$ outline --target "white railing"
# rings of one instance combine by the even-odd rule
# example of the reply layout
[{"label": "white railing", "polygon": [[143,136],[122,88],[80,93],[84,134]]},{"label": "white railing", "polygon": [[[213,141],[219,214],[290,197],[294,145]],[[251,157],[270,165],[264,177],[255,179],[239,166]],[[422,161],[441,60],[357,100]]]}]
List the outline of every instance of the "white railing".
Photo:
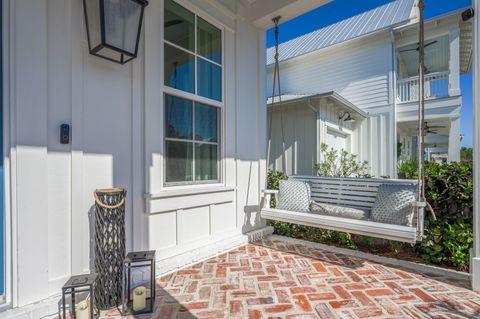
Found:
[{"label": "white railing", "polygon": [[[443,72],[439,72],[427,74],[425,77],[425,99],[433,99],[438,98],[445,97],[449,96],[449,71],[445,71]],[[419,97],[419,76],[403,79],[397,80],[397,102],[413,102],[418,101]]]}]

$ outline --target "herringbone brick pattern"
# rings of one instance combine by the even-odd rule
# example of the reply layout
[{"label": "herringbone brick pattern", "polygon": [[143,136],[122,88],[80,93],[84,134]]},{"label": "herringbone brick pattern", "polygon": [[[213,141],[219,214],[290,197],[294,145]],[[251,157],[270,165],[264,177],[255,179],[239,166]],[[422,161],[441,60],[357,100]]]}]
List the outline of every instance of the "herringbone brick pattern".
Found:
[{"label": "herringbone brick pattern", "polygon": [[[416,274],[380,264],[344,255],[331,253],[297,244],[291,244],[277,240],[264,240],[254,244],[250,244],[169,275],[157,279],[158,295],[155,314],[143,317],[156,319],[173,318],[283,318],[288,319],[327,318],[389,318],[393,319],[408,318],[480,318],[480,295],[466,289],[435,279],[430,275]],[[112,311],[102,317],[108,319],[119,317],[118,311]]]}]

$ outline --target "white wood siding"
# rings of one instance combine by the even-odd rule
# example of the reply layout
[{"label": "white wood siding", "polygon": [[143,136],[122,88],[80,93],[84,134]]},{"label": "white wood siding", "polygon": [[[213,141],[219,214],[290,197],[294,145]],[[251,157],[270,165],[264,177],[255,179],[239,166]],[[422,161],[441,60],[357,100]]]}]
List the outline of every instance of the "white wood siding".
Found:
[{"label": "white wood siding", "polygon": [[[368,161],[373,176],[395,176],[395,129],[394,90],[394,66],[392,41],[387,31],[381,33],[354,40],[299,57],[282,63],[280,74],[283,94],[311,94],[335,91],[357,106],[370,114],[370,119],[356,129],[357,134],[353,134],[350,143],[351,151],[359,155],[359,159]],[[269,66],[268,73],[267,90],[271,94],[273,70]],[[305,155],[307,163],[312,155],[308,152],[304,155],[297,152],[295,156],[302,162]],[[338,118],[332,117],[333,123],[337,123]],[[332,109],[331,114],[339,113]]]},{"label": "white wood siding", "polygon": [[[271,152],[269,165],[271,169],[285,172],[289,175],[295,174],[308,175],[312,175],[314,172],[313,168],[316,163],[317,153],[316,120],[316,116],[312,109],[304,104],[293,103],[283,107],[283,111],[277,110],[273,111],[272,126],[271,132],[272,136],[271,143]],[[283,149],[282,142],[282,112],[283,114],[283,129],[285,138],[286,170],[283,169],[282,158]],[[272,116],[271,110],[268,116]]]},{"label": "white wood siding", "polygon": [[[151,1],[146,14],[144,34],[138,59],[123,66],[88,55],[81,0],[13,0],[8,2],[9,40],[5,57],[11,72],[4,75],[11,89],[5,107],[9,109],[10,140],[12,207],[13,228],[17,234],[13,241],[14,249],[13,280],[14,284],[13,307],[26,305],[60,293],[60,289],[70,275],[90,271],[92,263],[91,218],[93,211],[93,190],[104,187],[121,187],[127,189],[126,220],[127,250],[156,249],[161,273],[189,263],[240,243],[244,233],[265,225],[257,216],[261,190],[265,183],[266,152],[265,33],[240,18],[235,20],[212,2],[179,0],[208,19],[224,25],[225,96],[226,106],[222,113],[222,181],[219,185],[168,189],[163,186],[163,52],[162,45],[163,23],[163,1]],[[61,145],[59,141],[59,126],[63,123],[71,124],[71,145]]]},{"label": "white wood siding", "polygon": [[[365,150],[367,148],[361,135],[368,125],[368,121],[364,120],[353,123],[345,123],[341,126],[338,125],[338,111],[335,105],[325,99],[311,101],[311,106],[317,110],[319,118],[317,127],[317,114],[308,106],[306,101],[286,104],[282,107],[270,107],[268,113],[271,126],[271,152],[269,162],[269,169],[283,171],[288,175],[316,175],[313,166],[319,162],[320,144],[326,143],[338,150],[342,148],[351,153],[359,155],[360,160],[369,160],[370,156]],[[338,143],[334,145],[330,143],[332,134],[343,136],[342,144]],[[285,147],[286,169],[283,169],[283,160],[282,122],[285,139]]]},{"label": "white wood siding", "polygon": [[[372,36],[327,48],[317,52],[290,60],[281,64],[281,75],[282,93],[322,93],[330,91],[335,91],[357,106],[363,109],[389,105],[389,74],[392,69],[392,56],[391,41],[386,31],[381,35]],[[271,90],[273,70],[269,67],[269,78],[267,89]]]}]

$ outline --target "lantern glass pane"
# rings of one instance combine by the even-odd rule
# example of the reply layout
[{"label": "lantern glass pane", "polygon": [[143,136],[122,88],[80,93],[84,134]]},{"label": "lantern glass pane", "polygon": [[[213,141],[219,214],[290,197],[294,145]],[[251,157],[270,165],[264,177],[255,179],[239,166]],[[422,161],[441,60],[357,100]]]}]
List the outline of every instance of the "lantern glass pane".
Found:
[{"label": "lantern glass pane", "polygon": [[96,48],[102,44],[101,35],[101,30],[100,7],[100,0],[85,0],[84,2],[87,28],[89,40],[90,49],[92,50]]},{"label": "lantern glass pane", "polygon": [[148,299],[151,295],[150,286],[151,288],[151,274],[150,265],[142,266],[132,268],[131,270],[130,285],[131,291],[130,295],[132,300],[135,293],[136,288],[140,287],[144,287],[146,291],[146,296]]},{"label": "lantern glass pane", "polygon": [[217,63],[222,64],[222,57],[221,50],[222,52],[221,37],[221,30],[215,27],[201,18],[197,16],[197,37],[198,45],[197,43],[198,54]]},{"label": "lantern glass pane", "polygon": [[105,43],[110,46],[118,49],[132,56],[136,55],[137,37],[139,34],[139,30],[142,14],[142,5],[136,1],[130,0],[104,0],[105,35]]},{"label": "lantern glass pane", "polygon": [[165,0],[165,20],[164,24],[165,32],[164,31],[165,40],[193,52],[195,51],[195,15],[181,6],[170,0]]},{"label": "lantern glass pane", "polygon": [[110,59],[119,62],[123,62],[121,61],[122,57],[122,54],[119,52],[111,49],[107,47],[103,47],[95,54],[97,54],[108,59]]}]

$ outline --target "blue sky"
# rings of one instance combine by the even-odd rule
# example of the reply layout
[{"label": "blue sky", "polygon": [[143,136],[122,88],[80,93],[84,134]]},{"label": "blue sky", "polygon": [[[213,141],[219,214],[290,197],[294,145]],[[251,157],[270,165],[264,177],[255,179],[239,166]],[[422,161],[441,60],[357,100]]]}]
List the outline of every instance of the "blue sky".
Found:
[{"label": "blue sky", "polygon": [[[283,23],[280,27],[280,41],[284,42],[328,25],[382,5],[393,1],[391,0],[336,0],[326,5],[297,18]],[[462,75],[461,82],[461,86],[463,97],[463,105],[461,123],[461,132],[465,136],[462,142],[462,146],[471,147],[473,143],[472,134],[472,79],[471,74]],[[471,6],[471,0],[425,0],[426,9],[425,14],[427,19],[458,9]],[[274,46],[274,37],[273,30],[267,31],[267,47]]]}]

